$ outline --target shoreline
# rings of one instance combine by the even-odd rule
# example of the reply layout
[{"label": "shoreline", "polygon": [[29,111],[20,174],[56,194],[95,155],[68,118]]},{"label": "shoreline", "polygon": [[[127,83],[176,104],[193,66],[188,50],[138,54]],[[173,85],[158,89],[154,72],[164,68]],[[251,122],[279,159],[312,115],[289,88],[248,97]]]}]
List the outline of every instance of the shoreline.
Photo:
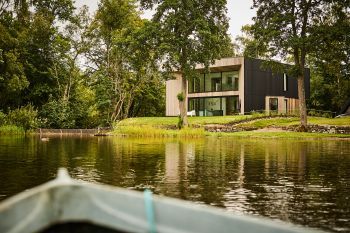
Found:
[{"label": "shoreline", "polygon": [[26,131],[16,126],[4,126],[0,127],[0,136],[37,135],[41,137],[71,136],[114,136],[125,137],[148,138],[202,138],[206,137],[245,138],[263,138],[320,139],[345,140],[350,140],[350,117],[346,118],[333,118],[309,117],[308,126],[309,132],[298,132],[299,118],[291,116],[263,116],[259,115],[255,116],[250,115],[244,116],[236,115],[238,116],[210,117],[189,117],[189,126],[180,130],[176,128],[178,117],[151,117],[129,118],[123,120],[115,123],[112,128],[76,129],[34,129]]}]

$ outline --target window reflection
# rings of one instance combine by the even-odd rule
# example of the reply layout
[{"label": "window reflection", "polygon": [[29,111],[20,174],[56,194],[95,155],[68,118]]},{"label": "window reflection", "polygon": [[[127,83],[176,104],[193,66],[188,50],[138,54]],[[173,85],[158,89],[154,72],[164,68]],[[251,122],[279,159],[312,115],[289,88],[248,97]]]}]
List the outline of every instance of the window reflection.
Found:
[{"label": "window reflection", "polygon": [[207,98],[209,97],[201,98],[190,98],[189,101],[188,106],[189,106],[188,110],[190,111],[195,110],[196,116],[217,116],[230,115],[237,114],[239,111],[239,100],[238,96],[228,96],[226,97],[215,97]]},{"label": "window reflection", "polygon": [[225,91],[238,91],[239,87],[239,82],[238,71],[232,71],[230,72],[223,72],[204,74],[200,74],[199,77],[195,78],[189,80],[188,91],[190,93],[212,92]]}]

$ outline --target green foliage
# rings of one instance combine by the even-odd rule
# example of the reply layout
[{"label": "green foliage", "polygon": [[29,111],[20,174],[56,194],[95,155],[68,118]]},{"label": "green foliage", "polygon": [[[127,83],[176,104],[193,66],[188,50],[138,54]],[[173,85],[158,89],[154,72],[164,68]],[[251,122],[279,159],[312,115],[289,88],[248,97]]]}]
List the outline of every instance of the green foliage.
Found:
[{"label": "green foliage", "polygon": [[184,93],[182,92],[177,94],[177,99],[181,102],[185,101],[184,100]]},{"label": "green foliage", "polygon": [[[315,1],[293,0],[272,1],[268,0],[254,0],[253,7],[257,8],[257,16],[254,20],[254,24],[252,28],[254,39],[266,47],[266,51],[270,59],[281,57],[286,61],[291,57],[294,65],[293,69],[289,70],[289,73],[298,78],[298,86],[301,124],[306,128],[306,108],[304,80],[308,55],[316,52],[316,56],[318,56],[317,52],[319,47],[318,42],[327,41],[334,41],[334,39],[328,40],[336,34],[344,39],[347,35],[347,31],[339,30],[338,33],[333,33],[339,29],[333,26],[341,19],[347,18],[346,13],[349,5],[341,1],[329,1],[325,0]],[[330,47],[324,46],[325,51],[322,53],[328,53]],[[328,28],[326,33],[320,33],[324,28]],[[344,53],[339,47],[335,49]],[[323,60],[328,62],[328,58]]]},{"label": "green foliage", "polygon": [[21,135],[25,134],[25,130],[21,127],[14,125],[0,125],[0,135]]},{"label": "green foliage", "polygon": [[[125,119],[123,120],[118,123],[119,126],[142,126],[147,125],[157,127],[166,127],[173,128],[177,127],[178,117],[138,117],[136,118],[131,118]],[[198,125],[202,126],[208,124],[224,124],[233,123],[252,118],[252,116],[250,115],[236,115],[232,116],[227,116],[195,117],[190,117],[189,120],[190,125]]]},{"label": "green foliage", "polygon": [[114,131],[115,134],[120,135],[126,135],[136,137],[158,138],[200,138],[205,136],[205,132],[203,128],[186,128],[179,130],[173,130],[163,129],[147,125],[148,126],[121,126],[117,125]]},{"label": "green foliage", "polygon": [[76,93],[72,97],[70,101],[54,100],[56,99],[51,98],[49,102],[43,105],[40,115],[43,120],[42,127],[53,128],[92,128],[98,126],[99,122],[98,117],[98,113],[95,105],[94,104],[94,96],[91,90],[85,89],[86,88],[82,86],[77,88]]},{"label": "green foliage", "polygon": [[129,117],[138,117],[165,116],[165,86],[164,81],[161,76],[157,75],[153,75],[155,76],[148,78],[146,82],[144,82],[138,92],[134,94],[134,100],[131,106],[132,106],[130,112]]},{"label": "green foliage", "polygon": [[109,125],[118,120],[132,116],[153,115],[160,115],[164,114],[164,85],[161,81],[161,78],[154,59],[154,53],[153,49],[149,44],[151,34],[147,28],[149,24],[147,21],[141,19],[137,10],[137,6],[135,1],[127,0],[114,0],[110,1],[102,1],[94,19],[90,26],[88,35],[91,42],[91,49],[87,52],[91,62],[98,68],[91,70],[97,106],[100,118],[102,124]]},{"label": "green foliage", "polygon": [[4,125],[6,121],[6,114],[1,111],[0,112],[0,125]]},{"label": "green foliage", "polygon": [[194,73],[195,65],[200,63],[207,65],[215,59],[220,58],[227,52],[227,48],[230,47],[230,40],[227,34],[228,24],[228,20],[226,16],[226,1],[180,1],[166,0],[162,1],[146,0],[142,0],[141,5],[146,8],[156,7],[154,16],[152,20],[154,24],[150,29],[155,37],[156,43],[159,47],[158,52],[161,57],[167,58],[164,62],[164,68],[171,72],[175,68],[184,72],[185,77],[190,78]]},{"label": "green foliage", "polygon": [[6,123],[10,125],[14,125],[20,127],[21,127],[26,131],[32,129],[34,129],[38,127],[38,113],[33,106],[29,104],[29,105],[17,109],[11,110],[9,111],[6,118]]},{"label": "green foliage", "polygon": [[[171,0],[158,1],[154,0],[141,0],[141,6],[145,8],[155,8],[155,13],[152,20],[152,24],[149,25],[149,31],[153,34],[157,57],[162,61],[162,69],[171,73],[175,70],[180,71],[184,79],[189,79],[196,76],[195,68],[197,64],[204,64],[206,69],[211,62],[226,55],[229,47],[230,49],[231,41],[227,33],[228,25],[228,20],[226,16],[226,1],[196,0],[191,1]],[[181,104],[180,108],[182,123],[187,126],[186,104]],[[183,83],[182,91],[187,89],[186,83]]]},{"label": "green foliage", "polygon": [[235,38],[235,42],[238,48],[238,52],[237,53],[241,56],[253,58],[267,59],[267,46],[262,42],[254,38],[254,31],[251,25],[246,25],[241,28],[242,35],[238,36]]},{"label": "green foliage", "polygon": [[73,114],[74,114],[68,102],[58,101],[54,100],[50,100],[49,102],[44,105],[41,111],[42,118],[45,119],[44,122],[44,127],[53,128],[74,128],[75,124],[75,120]]},{"label": "green foliage", "polygon": [[[200,127],[188,127],[178,130],[173,129],[176,124],[177,117],[158,117],[136,118],[131,118],[120,121],[114,128],[115,135],[127,135],[137,137],[187,137],[191,138],[209,136],[241,137],[262,138],[317,138],[340,137],[349,138],[349,135],[323,134],[292,132],[261,132],[247,131],[232,133],[213,133],[205,132],[203,126],[207,124],[217,124],[238,123],[243,120],[252,119],[252,121],[238,124],[237,126],[244,128],[263,128],[271,126],[277,127],[290,126],[295,126],[299,124],[299,121],[297,117],[284,117],[269,119],[259,119],[255,120],[250,116],[224,116],[220,117],[191,117],[189,119],[192,124],[200,125]],[[317,117],[309,117],[310,124],[326,125],[349,126],[349,118],[333,118],[333,119]]]},{"label": "green foliage", "polygon": [[315,32],[318,35],[315,42],[316,48],[309,56],[309,64],[311,72],[311,96],[309,104],[311,108],[319,110],[338,112],[350,96],[350,59],[349,55],[350,49],[350,39],[347,35],[350,30],[350,16],[343,10],[344,6],[344,2],[341,1],[334,3],[331,9],[327,11],[323,19],[325,23],[318,22]]}]

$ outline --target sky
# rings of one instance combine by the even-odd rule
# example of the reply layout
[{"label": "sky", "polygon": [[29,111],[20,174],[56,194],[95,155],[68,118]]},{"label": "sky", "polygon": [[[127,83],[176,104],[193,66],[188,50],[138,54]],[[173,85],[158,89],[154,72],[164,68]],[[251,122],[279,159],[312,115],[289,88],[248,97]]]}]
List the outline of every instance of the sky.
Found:
[{"label": "sky", "polygon": [[[242,33],[240,31],[241,27],[247,24],[251,24],[253,22],[252,18],[255,14],[255,10],[250,9],[253,3],[253,0],[227,0],[228,15],[226,15],[230,18],[229,25],[230,23],[229,33],[233,39],[234,38]],[[90,11],[92,12],[96,10],[98,4],[98,0],[76,0],[76,7],[80,7],[85,4],[85,5],[89,6]],[[150,18],[152,14],[151,12],[145,12],[144,17],[146,18]]]}]

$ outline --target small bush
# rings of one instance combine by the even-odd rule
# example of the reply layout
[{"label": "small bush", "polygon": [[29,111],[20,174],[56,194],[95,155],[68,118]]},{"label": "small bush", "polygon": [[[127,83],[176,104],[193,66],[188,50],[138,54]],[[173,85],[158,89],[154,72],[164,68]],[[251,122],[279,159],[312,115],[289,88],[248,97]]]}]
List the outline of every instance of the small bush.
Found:
[{"label": "small bush", "polygon": [[177,99],[181,102],[185,101],[184,100],[184,96],[183,92],[181,92],[177,94]]}]

